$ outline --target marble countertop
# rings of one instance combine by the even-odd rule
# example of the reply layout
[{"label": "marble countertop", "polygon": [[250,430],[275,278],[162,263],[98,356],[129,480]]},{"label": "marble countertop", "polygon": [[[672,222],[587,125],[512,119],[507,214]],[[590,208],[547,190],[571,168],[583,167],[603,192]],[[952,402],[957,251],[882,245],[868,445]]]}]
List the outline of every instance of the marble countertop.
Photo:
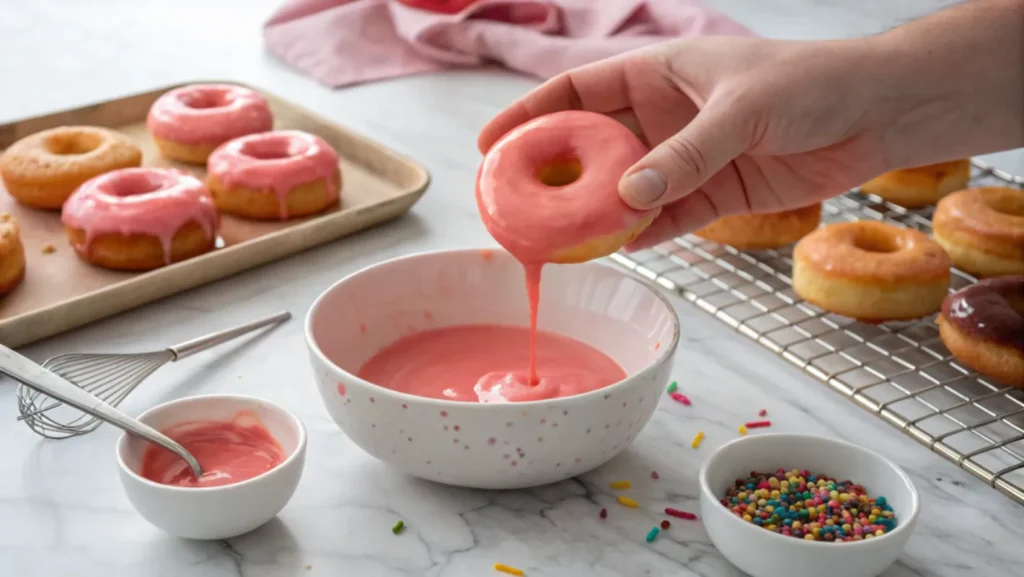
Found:
[{"label": "marble countertop", "polygon": [[[675,376],[693,400],[694,410],[666,401],[632,447],[606,466],[571,481],[525,491],[489,492],[454,489],[407,478],[363,453],[337,430],[320,403],[306,357],[301,320],[314,297],[337,279],[370,263],[421,250],[494,244],[480,223],[471,194],[477,162],[473,138],[484,121],[536,82],[497,70],[446,72],[331,91],[279,65],[263,52],[258,28],[278,1],[116,0],[97,2],[0,0],[0,122],[189,80],[225,78],[262,86],[423,161],[434,177],[426,195],[406,217],[346,239],[25,348],[24,353],[40,361],[56,353],[87,350],[136,351],[160,347],[285,308],[298,318],[272,331],[162,368],[121,406],[132,415],[167,399],[202,393],[239,392],[261,396],[288,406],[304,420],[310,432],[307,469],[295,497],[275,521],[248,535],[223,542],[187,542],[161,534],[133,511],[118,483],[113,447],[118,432],[109,427],[69,441],[43,441],[16,420],[15,385],[0,380],[0,448],[5,472],[0,477],[0,574],[15,576],[255,576],[322,575],[455,577],[489,575],[494,561],[525,568],[529,576],[690,575],[728,577],[742,575],[717,553],[698,523],[677,523],[670,534],[649,545],[642,538],[659,515],[643,510],[597,523],[597,510],[614,501],[606,482],[656,468],[663,479],[645,485],[639,499],[672,499],[683,508],[696,508],[698,465],[717,446],[735,437],[735,423],[762,408],[768,408],[777,430],[815,433],[854,441],[889,456],[908,470],[923,497],[920,522],[902,557],[884,577],[994,575],[1024,575],[1023,508],[679,298],[673,298],[686,333],[677,355]],[[876,32],[949,1],[715,0],[709,2],[765,36],[792,38],[842,37]],[[989,157],[1005,169],[1024,174],[1024,156],[1018,151]],[[695,430],[704,430],[708,438],[697,452],[688,446]],[[409,527],[398,539],[388,531],[398,517]]]}]

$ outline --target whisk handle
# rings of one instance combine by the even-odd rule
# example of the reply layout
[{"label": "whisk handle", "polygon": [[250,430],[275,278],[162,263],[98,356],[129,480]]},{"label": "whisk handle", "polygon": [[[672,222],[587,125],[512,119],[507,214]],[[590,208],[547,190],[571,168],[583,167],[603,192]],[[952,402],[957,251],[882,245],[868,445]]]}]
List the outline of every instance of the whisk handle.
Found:
[{"label": "whisk handle", "polygon": [[263,327],[280,323],[291,318],[291,313],[286,311],[237,327],[221,331],[184,342],[168,348],[174,355],[175,361],[218,345]]},{"label": "whisk handle", "polygon": [[197,478],[202,475],[202,469],[197,460],[182,446],[153,428],[130,417],[68,381],[7,347],[0,345],[0,372],[22,383],[129,433],[154,443],[176,454],[184,460]]}]

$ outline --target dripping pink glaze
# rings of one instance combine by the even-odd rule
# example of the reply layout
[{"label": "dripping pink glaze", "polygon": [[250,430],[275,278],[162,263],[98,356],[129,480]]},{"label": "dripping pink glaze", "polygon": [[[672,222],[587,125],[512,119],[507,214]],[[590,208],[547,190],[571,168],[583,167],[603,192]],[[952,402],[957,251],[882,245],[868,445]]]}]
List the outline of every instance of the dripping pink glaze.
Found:
[{"label": "dripping pink glaze", "polygon": [[239,136],[272,130],[273,118],[268,104],[261,94],[249,89],[232,85],[208,84],[187,86],[174,89],[160,96],[151,107],[147,116],[147,128],[153,136],[161,139],[188,144],[218,144]]},{"label": "dripping pink glaze", "polygon": [[86,253],[94,239],[107,234],[138,235],[151,235],[157,237],[163,246],[165,263],[171,263],[171,245],[174,236],[181,227],[192,221],[202,226],[208,238],[215,237],[219,224],[219,217],[206,185],[188,172],[169,168],[126,168],[103,174],[83,183],[62,206],[62,221],[65,225],[86,231],[85,249]]},{"label": "dripping pink glaze", "polygon": [[240,137],[223,144],[212,153],[208,160],[208,173],[216,178],[226,187],[244,187],[249,189],[272,191],[278,198],[281,220],[288,218],[287,195],[294,187],[321,179],[325,180],[328,199],[338,198],[338,182],[334,174],[338,169],[338,156],[331,146],[319,137],[305,132],[290,130],[282,130]]},{"label": "dripping pink glaze", "polygon": [[[358,371],[359,377],[383,387],[419,396],[458,401],[487,403],[522,402],[577,395],[609,386],[626,378],[624,370],[601,351],[569,337],[541,331],[532,336],[526,328],[495,325],[460,325],[425,331],[401,338],[372,357]],[[538,382],[532,385],[524,369],[532,356],[530,347],[535,338]]]}]

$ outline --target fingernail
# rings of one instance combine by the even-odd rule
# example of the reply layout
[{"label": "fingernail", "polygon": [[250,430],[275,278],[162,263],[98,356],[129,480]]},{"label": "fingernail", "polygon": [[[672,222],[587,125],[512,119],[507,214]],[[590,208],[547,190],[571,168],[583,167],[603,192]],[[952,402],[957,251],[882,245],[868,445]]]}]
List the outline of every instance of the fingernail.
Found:
[{"label": "fingernail", "polygon": [[661,173],[653,169],[647,168],[629,175],[623,182],[621,186],[621,191],[631,205],[646,207],[658,200],[665,192],[667,188],[667,181]]}]

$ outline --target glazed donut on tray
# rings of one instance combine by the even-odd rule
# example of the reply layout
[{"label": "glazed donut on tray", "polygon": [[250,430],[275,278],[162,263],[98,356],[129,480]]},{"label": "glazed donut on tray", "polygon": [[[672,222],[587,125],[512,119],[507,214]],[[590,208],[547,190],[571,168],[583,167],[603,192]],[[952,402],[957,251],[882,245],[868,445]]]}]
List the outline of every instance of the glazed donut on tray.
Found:
[{"label": "glazed donut on tray", "polygon": [[15,142],[0,157],[0,175],[8,192],[22,204],[36,208],[58,210],[77,187],[92,177],[121,168],[141,166],[143,152],[123,134],[106,128],[86,126],[64,126],[38,132]]},{"label": "glazed donut on tray", "polygon": [[85,183],[69,198],[63,209],[62,217],[71,245],[83,260],[105,268],[138,271],[149,270],[196,256],[214,248],[219,224],[219,216],[205,185],[193,175],[177,169],[165,168],[130,168],[104,174]]},{"label": "glazed donut on tray", "polygon": [[945,196],[966,186],[970,177],[971,166],[969,158],[953,161],[888,172],[873,179],[859,187],[863,192],[876,195],[895,204],[909,208],[915,208],[933,205]]},{"label": "glazed donut on tray", "polygon": [[618,194],[617,185],[623,173],[646,154],[647,148],[638,137],[617,121],[602,114],[580,111],[563,111],[537,118],[510,131],[487,152],[478,174],[476,197],[484,225],[497,242],[522,262],[578,263],[609,255],[635,239],[660,214],[660,209],[638,211],[625,204]]},{"label": "glazed donut on tray", "polygon": [[339,201],[342,178],[337,154],[331,146],[318,136],[296,130],[283,130],[250,135],[227,142],[212,153],[208,163],[208,183],[217,206],[221,212],[252,219],[288,219],[322,212]]},{"label": "glazed donut on tray", "polygon": [[1024,275],[984,280],[966,287],[947,297],[942,306],[942,313],[938,319],[941,339],[956,359],[970,367],[1003,383],[1024,388]]},{"label": "glazed donut on tray", "polygon": [[271,130],[273,126],[273,117],[268,104],[264,97],[255,91],[238,86],[221,84],[198,84],[176,88],[160,96],[150,108],[147,118],[147,127],[162,155],[173,160],[194,164],[205,164],[210,153],[223,143],[233,138]]},{"label": "glazed donut on tray", "polygon": [[817,228],[821,214],[821,204],[817,203],[809,206],[777,213],[738,215],[723,217],[695,233],[699,237],[742,250],[757,250],[783,247],[794,243]]},{"label": "glazed donut on tray", "polygon": [[878,322],[919,318],[938,311],[948,290],[950,275],[950,259],[939,245],[920,232],[873,221],[858,221],[829,224],[804,237],[795,246],[792,281],[795,292],[807,301],[829,311],[864,321]]},{"label": "glazed donut on tray", "polygon": [[977,276],[985,277],[1007,275],[1024,275],[1024,190],[1005,187],[983,187],[962,190],[941,200],[933,216],[933,231],[935,240],[944,248],[958,268]]},{"label": "glazed donut on tray", "polygon": [[24,278],[26,267],[24,248],[20,238],[20,232],[18,224],[14,217],[6,213],[0,213],[0,296],[10,293],[19,285]]}]

